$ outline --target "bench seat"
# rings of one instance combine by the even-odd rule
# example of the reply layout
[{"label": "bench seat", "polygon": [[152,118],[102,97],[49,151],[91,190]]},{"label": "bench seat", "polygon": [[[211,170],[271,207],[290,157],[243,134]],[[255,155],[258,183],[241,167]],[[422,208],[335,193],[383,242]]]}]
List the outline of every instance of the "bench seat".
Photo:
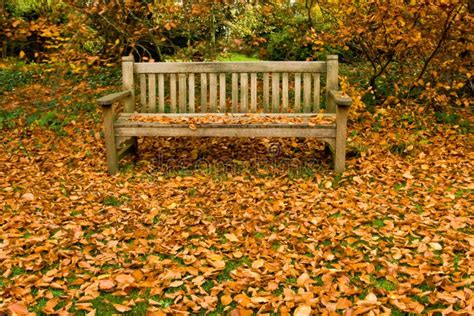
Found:
[{"label": "bench seat", "polygon": [[[285,117],[280,114],[278,115],[266,114],[249,116],[244,114],[219,114],[213,113],[205,114],[201,113],[187,114],[164,114],[148,113],[144,114],[122,113],[118,117],[114,124],[115,135],[118,137],[141,136],[162,136],[171,137],[175,136],[208,137],[214,136],[223,137],[310,137],[327,138],[327,141],[332,144],[331,139],[335,138],[336,134],[335,129],[335,123],[330,120],[332,118],[336,119],[334,114],[286,114],[291,118],[299,119],[302,121],[286,122],[278,122],[278,118]],[[321,117],[330,119],[321,124],[309,122],[313,118],[319,118]],[[214,118],[213,122],[202,122],[208,117]],[[215,122],[219,117],[223,117],[221,122]],[[268,122],[258,122],[262,120],[270,119]],[[168,119],[168,122],[160,122],[164,119]]]}]

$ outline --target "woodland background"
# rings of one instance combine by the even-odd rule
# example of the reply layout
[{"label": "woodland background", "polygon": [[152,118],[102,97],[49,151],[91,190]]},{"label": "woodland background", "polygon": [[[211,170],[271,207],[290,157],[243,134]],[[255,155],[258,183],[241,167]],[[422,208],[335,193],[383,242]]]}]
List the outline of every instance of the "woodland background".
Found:
[{"label": "woodland background", "polygon": [[362,89],[365,105],[421,102],[438,109],[449,105],[467,106],[467,98],[473,95],[472,73],[473,29],[472,15],[474,8],[474,1],[439,0],[405,1],[340,1],[318,0],[294,1],[117,1],[1,0],[0,5],[0,17],[2,56],[19,56],[27,61],[44,62],[67,62],[76,72],[97,65],[114,65],[122,55],[134,54],[137,60],[213,60],[237,53],[266,60],[322,60],[326,54],[339,54],[343,63],[353,64],[358,71],[348,75],[351,83]]},{"label": "woodland background", "polygon": [[[470,0],[414,0],[394,1],[356,0],[257,1],[49,0],[0,0],[0,314],[35,315],[55,314],[106,315],[125,313],[132,315],[196,314],[205,315],[332,315],[336,314],[403,315],[466,315],[474,312],[473,273],[474,238],[472,206],[474,185],[472,174],[474,157],[472,133],[474,2]],[[263,60],[323,60],[327,54],[339,54],[341,88],[353,98],[348,125],[347,171],[335,176],[323,144],[312,139],[232,139],[148,138],[139,140],[140,156],[137,160],[125,159],[115,177],[106,174],[101,114],[94,99],[121,88],[120,58],[129,54],[142,61]]]}]

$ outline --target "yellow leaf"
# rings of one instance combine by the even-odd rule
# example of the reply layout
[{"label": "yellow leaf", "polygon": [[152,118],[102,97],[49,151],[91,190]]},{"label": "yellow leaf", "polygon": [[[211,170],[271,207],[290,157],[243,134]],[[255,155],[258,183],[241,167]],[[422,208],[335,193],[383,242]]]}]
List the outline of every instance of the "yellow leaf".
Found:
[{"label": "yellow leaf", "polygon": [[428,244],[432,247],[430,248],[433,248],[435,250],[442,250],[442,246],[438,243],[434,242]]},{"label": "yellow leaf", "polygon": [[224,234],[225,238],[232,242],[238,242],[238,238],[233,234],[225,234],[225,236]]},{"label": "yellow leaf", "polygon": [[25,53],[22,49],[22,51],[20,51],[19,56],[20,58],[24,58],[25,57]]}]

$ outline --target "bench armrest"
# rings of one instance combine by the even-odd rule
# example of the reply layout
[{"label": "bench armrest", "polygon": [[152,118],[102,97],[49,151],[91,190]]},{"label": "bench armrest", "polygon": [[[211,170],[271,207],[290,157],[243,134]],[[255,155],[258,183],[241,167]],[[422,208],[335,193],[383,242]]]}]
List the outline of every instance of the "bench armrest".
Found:
[{"label": "bench armrest", "polygon": [[115,102],[125,98],[131,96],[131,91],[129,90],[125,90],[127,91],[123,91],[115,93],[110,94],[97,99],[97,104],[101,106],[110,106]]},{"label": "bench armrest", "polygon": [[330,90],[329,93],[330,98],[331,98],[334,100],[335,104],[339,106],[350,107],[352,103],[352,99],[348,96],[343,94],[343,92],[342,91]]}]

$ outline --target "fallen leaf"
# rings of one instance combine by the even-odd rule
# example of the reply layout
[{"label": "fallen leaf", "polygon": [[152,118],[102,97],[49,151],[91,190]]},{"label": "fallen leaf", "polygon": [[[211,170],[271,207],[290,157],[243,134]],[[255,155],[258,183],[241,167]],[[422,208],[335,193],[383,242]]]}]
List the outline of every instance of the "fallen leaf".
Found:
[{"label": "fallen leaf", "polygon": [[134,282],[135,280],[132,275],[126,274],[120,274],[115,277],[115,281],[119,283],[126,284],[130,284]]},{"label": "fallen leaf", "polygon": [[118,311],[123,313],[124,312],[130,311],[133,308],[119,304],[113,304],[114,308]]},{"label": "fallen leaf", "polygon": [[28,312],[27,307],[22,303],[15,303],[10,305],[9,304],[8,309],[13,313],[19,315],[26,315]]},{"label": "fallen leaf", "polygon": [[310,306],[306,305],[299,305],[295,310],[293,316],[307,316],[311,315],[312,310]]},{"label": "fallen leaf", "polygon": [[115,285],[115,284],[112,280],[108,279],[104,279],[99,282],[99,288],[102,290],[108,290],[112,289]]},{"label": "fallen leaf", "polygon": [[233,234],[225,234],[225,236],[224,234],[225,238],[232,242],[238,242],[238,238]]},{"label": "fallen leaf", "polygon": [[224,306],[229,305],[232,301],[232,299],[230,295],[223,295],[221,298],[221,302]]},{"label": "fallen leaf", "polygon": [[263,267],[264,264],[264,260],[260,259],[256,260],[252,263],[252,268],[256,269],[260,269],[259,268]]}]

